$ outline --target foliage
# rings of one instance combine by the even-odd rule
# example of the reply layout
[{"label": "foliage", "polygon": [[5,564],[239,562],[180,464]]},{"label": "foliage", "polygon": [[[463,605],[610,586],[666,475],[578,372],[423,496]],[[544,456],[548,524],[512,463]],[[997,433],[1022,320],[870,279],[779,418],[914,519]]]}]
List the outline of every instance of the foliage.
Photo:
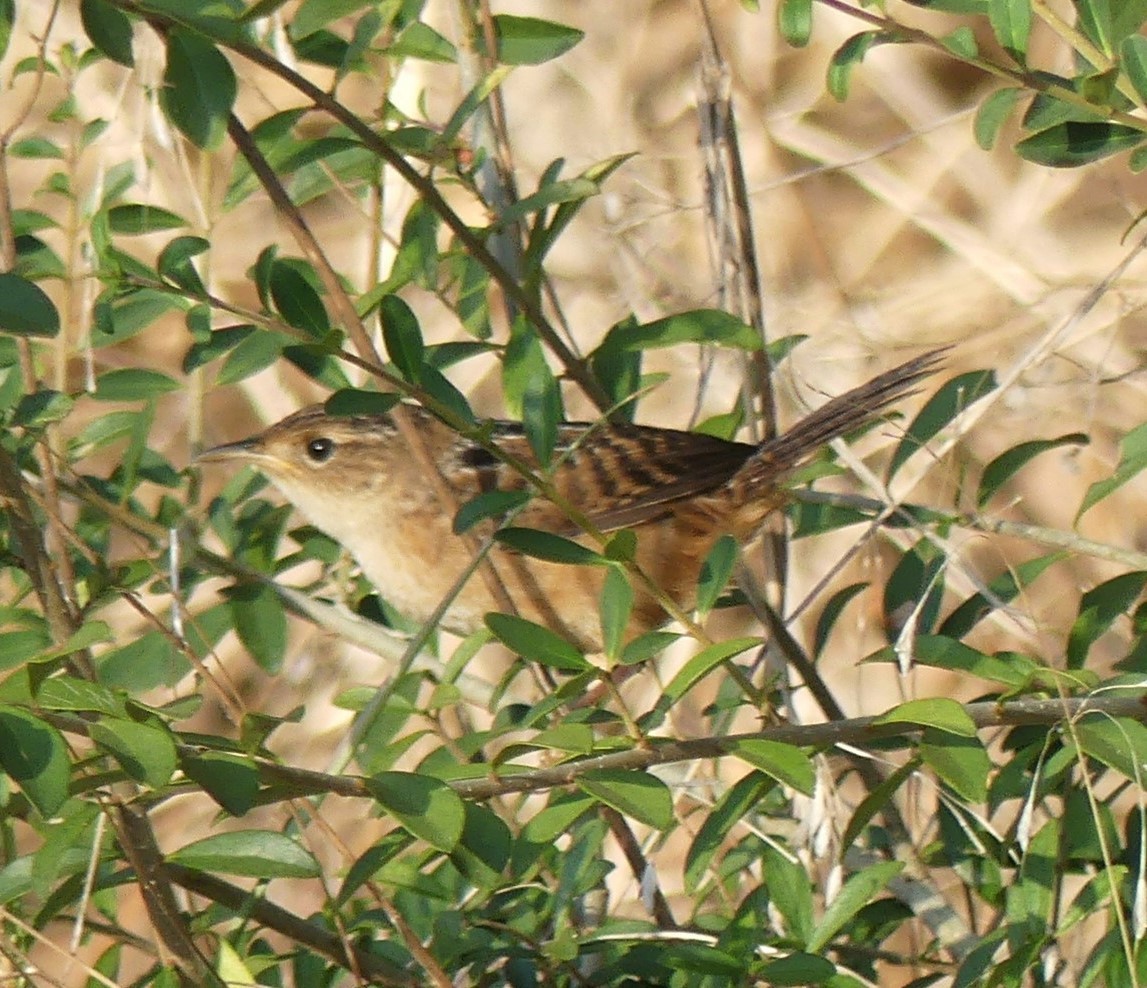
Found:
[{"label": "foliage", "polygon": [[[774,713],[784,696],[757,660],[764,637],[713,640],[692,621],[626,640],[635,587],[633,533],[619,532],[591,546],[512,524],[520,496],[485,497],[460,508],[456,531],[501,518],[498,542],[528,556],[605,569],[602,660],[532,622],[499,613],[462,643],[409,627],[348,568],[337,545],[293,516],[252,472],[233,476],[211,497],[157,424],[165,401],[193,404],[190,446],[202,446],[204,393],[289,365],[343,414],[389,409],[399,396],[424,404],[452,428],[490,446],[490,431],[450,374],[474,360],[498,367],[505,406],[521,416],[538,462],[551,464],[566,403],[575,394],[605,414],[632,420],[664,377],[646,369],[651,350],[723,347],[751,359],[780,360],[797,341],[764,342],[747,320],[710,308],[618,321],[582,356],[552,319],[546,263],[563,234],[629,157],[623,154],[572,173],[557,159],[532,191],[508,201],[498,181],[499,144],[480,141],[506,76],[565,55],[583,34],[540,18],[478,14],[457,39],[432,28],[419,1],[81,0],[78,33],[28,54],[41,4],[0,2],[0,37],[12,92],[63,92],[44,120],[21,116],[0,141],[0,173],[32,160],[42,166],[33,195],[0,203],[0,494],[7,508],[0,522],[0,923],[4,956],[14,965],[49,951],[39,940],[61,920],[75,926],[92,984],[862,984],[888,971],[952,972],[956,985],[1044,983],[1062,937],[1103,923],[1075,972],[1077,983],[1137,984],[1143,812],[1118,806],[1110,793],[1139,792],[1147,751],[1140,682],[1147,657],[1147,567],[1128,566],[1084,591],[1058,655],[979,647],[977,635],[1067,554],[1045,553],[960,591],[947,535],[983,522],[942,505],[802,502],[791,513],[800,537],[880,518],[895,560],[878,585],[853,583],[819,600],[811,656],[775,614],[766,631],[820,703],[826,723],[789,725]],[[1019,156],[1046,166],[1080,166],[1126,149],[1141,168],[1147,131],[1147,4],[1077,0],[1075,25],[1064,29],[1076,74],[1063,78],[1029,63],[1031,36],[1044,8],[1026,0],[918,0],[921,17],[956,10],[967,22],[934,35],[862,6],[850,10],[871,25],[832,56],[827,88],[843,99],[856,66],[884,44],[918,43],[1006,82],[984,100],[974,128],[986,148],[1023,102]],[[250,707],[216,662],[231,633],[265,673],[278,675],[305,619],[390,657],[387,682],[345,690],[336,702],[353,716],[346,763],[322,773],[284,756],[281,739],[318,704],[309,694],[285,716]],[[861,599],[880,611],[884,645],[866,661],[938,668],[974,685],[980,701],[917,697],[868,720],[846,720],[815,666]],[[197,211],[150,194],[144,170],[86,98],[85,80],[110,71],[154,105],[171,165],[204,178]],[[391,265],[359,280],[338,272],[305,220],[329,207],[377,203],[395,174],[415,193],[395,228]],[[997,384],[991,368],[977,366],[936,383],[889,460],[890,483]],[[476,57],[483,70],[442,117],[399,110],[386,85],[410,61],[456,66]],[[690,638],[693,650],[648,709],[632,709],[612,684],[587,705],[604,662],[646,674],[651,658]],[[1005,450],[980,471],[974,502],[984,510],[1041,454],[1087,438],[1061,429]],[[855,796],[823,866],[789,826],[809,797],[822,799],[847,779]],[[219,272],[214,220],[251,206],[280,217],[283,243],[257,221],[247,270]],[[1078,518],[1144,471],[1142,425],[1126,434],[1118,467],[1087,491]],[[722,540],[705,565],[698,615],[726,606],[736,547]],[[778,23],[794,45],[816,36],[811,0],[783,0]],[[256,70],[290,89],[297,106],[257,117]],[[466,667],[495,638],[515,653],[495,683]],[[430,299],[450,314],[454,338],[434,343],[421,314]],[[924,792],[929,825],[914,834],[900,809],[911,786]],[[152,87],[131,73],[145,49],[163,52],[163,77]],[[745,404],[738,395],[712,432],[740,425]],[[371,114],[352,106],[353,83],[374,87]],[[215,823],[170,825],[189,804]],[[641,895],[618,896],[618,875],[628,874]]]}]

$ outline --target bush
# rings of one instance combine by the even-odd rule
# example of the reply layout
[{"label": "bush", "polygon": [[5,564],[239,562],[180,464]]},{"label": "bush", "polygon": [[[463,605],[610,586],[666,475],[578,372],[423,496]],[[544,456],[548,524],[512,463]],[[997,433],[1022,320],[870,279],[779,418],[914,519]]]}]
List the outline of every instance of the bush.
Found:
[{"label": "bush", "polygon": [[[753,107],[767,16],[723,7],[706,23],[680,12],[580,8],[583,28],[470,4],[279,2],[88,0],[56,10],[12,0],[0,5],[10,115],[0,146],[0,371],[3,623],[0,627],[0,920],[9,981],[78,984],[952,984],[1139,983],[1147,557],[1135,547],[1147,434],[1133,378],[1135,286],[1120,280],[1143,245],[1119,249],[1115,184],[1147,162],[1147,4],[1077,1],[1073,24],[1029,0],[919,2],[895,13],[836,0],[790,0],[771,10],[791,51],[769,66],[772,146],[746,141],[728,94]],[[535,470],[523,490],[546,490],[564,419],[686,425],[719,437],[771,435],[822,339],[856,353],[960,338],[992,311],[1016,320],[956,350],[909,415],[859,440],[882,473],[840,443],[796,475],[786,521],[772,515],[757,554],[720,541],[703,568],[695,614],[630,641],[634,544],[624,528],[583,544],[504,523],[497,537],[514,552],[606,571],[601,657],[525,620],[497,615],[465,639],[410,621],[368,584],[336,543],[293,513],[254,470],[209,474],[187,461],[210,444],[236,440],[318,396],[336,413],[373,412],[407,398],[496,459],[492,413],[519,419]],[[990,157],[932,145],[960,190],[914,188],[872,155],[934,140],[917,101],[938,78],[930,113],[951,97],[978,110],[955,121]],[[823,196],[808,217],[753,241],[770,147]],[[901,305],[919,285],[932,328],[865,335],[849,294],[872,277]],[[664,143],[567,165],[567,139],[601,143],[616,92]],[[682,184],[679,117],[658,115],[698,60],[704,186]],[[813,335],[813,294],[845,255],[860,265],[838,284],[856,319]],[[607,89],[608,58],[577,61],[581,46],[633,45],[631,88]],[[1066,367],[1082,368],[1096,405],[1030,397]],[[458,527],[498,520],[524,498],[487,496],[459,506]],[[818,390],[839,393],[877,369],[820,358]],[[1014,436],[997,418],[1003,399],[1035,409]],[[872,223],[837,172],[855,175],[881,209]],[[1005,227],[1025,210],[1040,217],[1017,247]],[[786,264],[788,313],[764,330]],[[650,187],[664,190],[675,231],[659,226]],[[540,78],[551,95],[578,89],[560,111],[529,88]],[[894,104],[910,123],[908,140],[887,123]],[[862,496],[836,481],[847,467],[866,485]],[[665,39],[689,41],[678,64]]]}]

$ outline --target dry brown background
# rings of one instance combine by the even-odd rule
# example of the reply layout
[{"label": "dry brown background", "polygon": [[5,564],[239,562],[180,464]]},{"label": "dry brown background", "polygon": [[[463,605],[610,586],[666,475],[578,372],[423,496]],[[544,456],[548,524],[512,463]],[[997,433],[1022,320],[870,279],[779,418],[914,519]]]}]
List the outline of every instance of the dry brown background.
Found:
[{"label": "dry brown background", "polygon": [[[994,367],[1002,387],[962,421],[953,451],[916,458],[894,490],[934,505],[970,508],[981,465],[1019,441],[1085,430],[1091,446],[1041,456],[989,511],[1067,531],[1088,485],[1112,472],[1120,435],[1146,417],[1143,300],[1147,260],[1139,258],[1082,319],[1079,304],[1133,248],[1123,237],[1147,203],[1147,189],[1121,158],[1085,169],[1057,171],[1021,163],[1009,148],[1014,122],[994,152],[983,152],[972,140],[972,113],[995,83],[944,58],[909,46],[879,48],[856,70],[849,102],[839,105],[824,93],[824,70],[831,52],[862,24],[818,8],[812,45],[796,52],[777,38],[771,2],[757,15],[731,1],[708,5],[720,51],[727,63],[750,193],[771,338],[808,334],[779,374],[785,419],[930,345],[953,343],[952,371]],[[586,40],[554,64],[516,69],[504,86],[518,188],[528,193],[551,160],[564,157],[569,175],[613,154],[636,152],[563,238],[548,267],[566,320],[586,349],[629,311],[644,319],[714,303],[714,278],[705,232],[696,104],[704,25],[697,0],[493,3],[494,10],[551,18],[583,29]],[[214,244],[207,271],[212,291],[243,304],[255,304],[246,270],[270,241],[298,253],[262,197],[228,214],[219,210],[231,153],[213,159],[187,150],[156,113],[150,97],[163,70],[157,39],[139,29],[135,74],[113,66],[85,73],[77,98],[84,113],[108,117],[114,124],[74,165],[81,194],[96,189],[106,168],[133,159],[142,185],[128,198],[152,201],[188,216]],[[291,764],[324,769],[349,720],[330,700],[349,685],[381,681],[386,663],[298,622],[282,674],[263,675],[233,638],[224,639],[213,667],[239,685],[248,708],[278,714],[305,703],[304,720],[276,734],[276,750]],[[275,367],[232,389],[212,389],[209,376],[163,402],[154,442],[179,467],[195,445],[236,439],[317,397],[314,387]],[[981,686],[854,665],[882,642],[877,591],[850,605],[831,643],[823,667],[849,713],[880,711],[905,696],[974,695]],[[1057,666],[1079,593],[1117,570],[1082,555],[1054,568],[973,639],[980,646],[1026,649]],[[317,235],[345,276],[364,289],[377,259],[370,256],[370,213],[363,201],[338,193],[306,211]],[[1037,546],[955,530],[949,577],[958,601],[1007,567],[1042,552]],[[1137,479],[1085,516],[1078,530],[1091,538],[1137,549],[1147,548],[1147,479]],[[699,379],[697,351],[684,346],[649,363],[672,372],[672,382],[642,404],[640,421],[683,428],[692,414]],[[189,341],[180,320],[168,320],[118,349],[95,351],[96,366],[160,366],[175,374]],[[395,100],[412,113],[423,98],[431,120],[442,121],[462,94],[453,68],[410,63],[396,79]],[[69,326],[55,369],[72,389],[84,386],[90,279],[56,294]],[[799,602],[856,540],[852,531],[794,545],[790,601]],[[275,81],[236,61],[242,90],[239,112],[248,125],[298,100]],[[215,826],[213,805],[173,801],[157,815],[174,846]],[[501,411],[494,364],[472,362],[455,379],[483,414]],[[15,205],[44,209],[68,222],[66,206],[34,192],[46,173],[44,162],[20,162],[14,180]],[[835,581],[880,580],[894,556],[888,542],[872,541]],[[722,358],[702,397],[707,411],[726,410],[740,378],[736,361]],[[430,340],[462,338],[462,331],[436,300],[411,295]],[[47,22],[48,4],[22,3],[16,44],[26,53]],[[25,132],[62,133],[42,119],[67,86],[50,77]],[[387,181],[386,236],[393,237],[412,198],[398,182]],[[75,8],[66,4],[48,39],[49,52],[81,38]],[[357,851],[378,831],[377,820],[355,831],[356,807],[331,814]],[[1038,27],[1032,49],[1044,68],[1064,70],[1062,49]],[[356,79],[343,94],[367,113],[379,96]],[[449,3],[430,0],[428,19],[451,36]],[[126,607],[112,614],[125,641],[143,629]],[[894,2],[895,16],[935,30],[936,19]],[[84,399],[70,428],[108,408]],[[896,442],[891,425],[867,442],[866,453]],[[815,602],[795,625],[806,639],[820,606]],[[202,727],[226,730],[210,701]],[[647,675],[670,676],[684,652]],[[76,241],[57,238],[60,250],[77,250]],[[570,394],[571,413],[589,411]],[[656,691],[651,677],[631,689]]]}]

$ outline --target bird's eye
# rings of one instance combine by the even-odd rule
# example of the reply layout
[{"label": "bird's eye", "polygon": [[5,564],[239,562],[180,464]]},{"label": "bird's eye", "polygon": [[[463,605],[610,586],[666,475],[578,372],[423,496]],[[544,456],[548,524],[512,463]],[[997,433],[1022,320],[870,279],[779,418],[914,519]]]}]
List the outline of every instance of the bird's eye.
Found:
[{"label": "bird's eye", "polygon": [[309,459],[315,463],[322,463],[329,459],[333,453],[336,445],[332,439],[325,437],[319,437],[309,440],[306,446],[306,453]]}]

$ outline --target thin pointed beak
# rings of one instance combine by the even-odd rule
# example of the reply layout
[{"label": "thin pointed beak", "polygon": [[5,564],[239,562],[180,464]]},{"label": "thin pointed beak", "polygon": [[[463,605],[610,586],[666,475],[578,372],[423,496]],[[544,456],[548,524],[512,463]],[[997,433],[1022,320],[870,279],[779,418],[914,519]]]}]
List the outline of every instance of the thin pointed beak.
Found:
[{"label": "thin pointed beak", "polygon": [[260,447],[257,436],[240,441],[221,445],[206,450],[193,457],[192,463],[239,461],[244,462],[256,462],[265,456]]}]

